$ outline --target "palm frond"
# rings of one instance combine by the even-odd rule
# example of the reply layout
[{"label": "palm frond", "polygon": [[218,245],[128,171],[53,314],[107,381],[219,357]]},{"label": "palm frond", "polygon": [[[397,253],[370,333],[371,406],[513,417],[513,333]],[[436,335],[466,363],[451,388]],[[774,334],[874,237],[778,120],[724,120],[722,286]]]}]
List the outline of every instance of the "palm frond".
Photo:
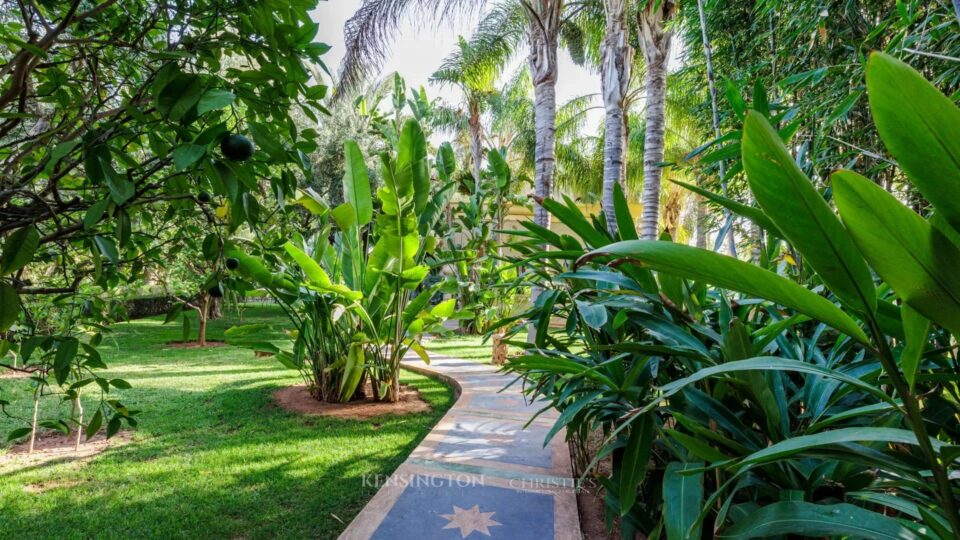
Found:
[{"label": "palm frond", "polygon": [[380,69],[398,28],[408,15],[421,15],[421,24],[436,21],[449,20],[456,16],[478,12],[485,6],[485,0],[364,0],[360,8],[344,25],[344,45],[346,52],[338,73],[338,79],[334,96],[336,100],[355,90]]}]

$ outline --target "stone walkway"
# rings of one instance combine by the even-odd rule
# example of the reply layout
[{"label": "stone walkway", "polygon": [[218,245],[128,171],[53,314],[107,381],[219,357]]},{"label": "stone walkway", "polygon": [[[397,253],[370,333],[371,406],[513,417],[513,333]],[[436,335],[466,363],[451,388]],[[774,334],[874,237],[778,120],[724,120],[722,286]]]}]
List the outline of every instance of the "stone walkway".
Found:
[{"label": "stone walkway", "polygon": [[378,492],[339,538],[348,540],[467,539],[536,539],[579,540],[581,536],[569,454],[562,432],[558,434],[547,448],[543,447],[544,438],[556,418],[554,410],[544,414],[524,428],[539,406],[526,404],[518,386],[498,393],[513,378],[496,372],[494,366],[431,354],[431,364],[427,365],[415,357],[406,359],[403,365],[411,370],[441,377],[461,391],[458,400],[409,457],[382,486]]}]

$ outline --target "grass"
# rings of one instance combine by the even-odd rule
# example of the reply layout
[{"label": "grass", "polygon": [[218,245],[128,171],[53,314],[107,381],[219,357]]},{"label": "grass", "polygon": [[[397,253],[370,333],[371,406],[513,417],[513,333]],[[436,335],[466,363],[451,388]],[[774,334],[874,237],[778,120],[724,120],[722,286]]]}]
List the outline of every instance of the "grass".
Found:
[{"label": "grass", "polygon": [[492,342],[488,339],[485,343],[482,336],[460,335],[442,338],[434,338],[425,343],[425,347],[432,353],[483,363],[490,363],[492,355]]},{"label": "grass", "polygon": [[[117,324],[100,349],[112,377],[125,378],[134,387],[119,394],[128,407],[143,410],[131,443],[111,449],[95,458],[79,461],[67,460],[17,468],[0,465],[0,537],[21,539],[57,537],[61,539],[107,537],[200,538],[336,538],[376,491],[376,486],[364,482],[365,475],[392,473],[452,404],[452,390],[436,380],[409,373],[403,375],[404,382],[415,385],[433,408],[429,413],[405,416],[387,416],[364,421],[299,416],[274,407],[270,395],[278,388],[299,382],[299,375],[270,358],[255,358],[251,351],[229,347],[201,349],[170,349],[163,344],[179,338],[179,325],[162,326],[159,318]],[[31,408],[28,380],[0,380],[1,392],[15,404],[8,412],[25,419]],[[265,322],[281,329],[286,321],[272,305],[245,309],[244,323]],[[208,339],[222,339],[222,332],[237,321],[229,315],[223,320],[211,321]],[[23,425],[23,421],[0,417],[0,434]],[[58,406],[54,397],[41,404],[46,417]]]}]

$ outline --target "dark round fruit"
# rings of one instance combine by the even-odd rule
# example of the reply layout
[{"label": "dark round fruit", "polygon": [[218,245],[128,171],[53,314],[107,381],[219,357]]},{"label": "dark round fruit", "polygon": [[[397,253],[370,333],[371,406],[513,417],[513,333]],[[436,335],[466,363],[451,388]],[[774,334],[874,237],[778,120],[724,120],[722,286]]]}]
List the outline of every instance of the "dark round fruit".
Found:
[{"label": "dark round fruit", "polygon": [[222,285],[219,283],[212,287],[208,291],[209,295],[214,298],[221,298],[224,293]]},{"label": "dark round fruit", "polygon": [[242,135],[236,134],[231,134],[222,140],[220,145],[222,154],[228,159],[234,161],[245,161],[251,158],[254,152],[254,147],[251,141]]},{"label": "dark round fruit", "polygon": [[226,267],[231,270],[236,270],[239,266],[239,260],[236,258],[231,257],[226,259]]},{"label": "dark round fruit", "polygon": [[198,201],[205,204],[211,202],[212,198],[210,194],[207,192],[200,192],[197,197]]}]

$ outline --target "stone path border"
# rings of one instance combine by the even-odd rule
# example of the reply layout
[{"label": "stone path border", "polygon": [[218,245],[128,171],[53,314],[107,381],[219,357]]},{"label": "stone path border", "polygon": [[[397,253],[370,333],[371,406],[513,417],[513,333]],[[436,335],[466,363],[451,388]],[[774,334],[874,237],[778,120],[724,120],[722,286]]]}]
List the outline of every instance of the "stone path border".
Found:
[{"label": "stone path border", "polygon": [[474,539],[487,538],[498,539],[581,540],[580,525],[569,453],[562,433],[558,434],[547,448],[543,447],[544,438],[556,418],[556,411],[549,411],[524,427],[540,406],[526,404],[518,388],[500,392],[511,380],[510,376],[498,373],[495,366],[432,354],[429,366],[415,357],[404,359],[403,368],[442,378],[459,391],[459,399],[408,458],[388,479],[383,479],[379,491],[341,535],[340,540]]}]

